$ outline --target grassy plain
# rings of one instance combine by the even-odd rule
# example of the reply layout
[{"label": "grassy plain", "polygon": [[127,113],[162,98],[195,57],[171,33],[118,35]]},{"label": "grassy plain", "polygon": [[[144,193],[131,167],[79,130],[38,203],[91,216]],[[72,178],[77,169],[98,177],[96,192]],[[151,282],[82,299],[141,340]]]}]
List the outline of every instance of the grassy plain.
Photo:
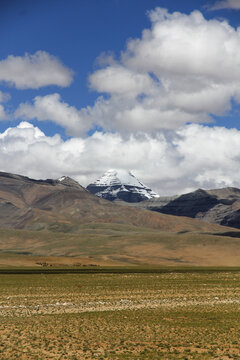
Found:
[{"label": "grassy plain", "polygon": [[[193,231],[187,231],[188,227],[182,227],[180,232],[165,231],[120,224],[103,224],[92,223],[83,225],[78,229],[78,233],[71,233],[43,231],[37,231],[6,229],[0,229],[0,266],[41,266],[40,262],[52,265],[87,265],[91,264],[98,265],[151,265],[163,266],[167,265],[176,266],[182,265],[189,266],[240,266],[240,231],[216,225],[200,223],[201,226],[210,226],[213,231],[209,232],[197,228]],[[234,233],[235,237],[227,236],[230,232]],[[219,229],[216,234],[215,228]]]},{"label": "grassy plain", "polygon": [[116,359],[165,359],[195,359],[240,359],[239,337],[240,333],[240,269],[177,269],[163,268],[154,273],[115,273],[75,274],[0,274],[0,360],[43,360]]}]

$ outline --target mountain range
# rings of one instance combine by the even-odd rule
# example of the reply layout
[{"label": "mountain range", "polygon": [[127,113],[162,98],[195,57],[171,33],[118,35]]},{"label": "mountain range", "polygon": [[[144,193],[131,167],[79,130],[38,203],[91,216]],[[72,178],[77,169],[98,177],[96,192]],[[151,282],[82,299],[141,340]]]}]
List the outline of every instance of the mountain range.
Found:
[{"label": "mountain range", "polygon": [[42,230],[69,231],[77,233],[79,225],[87,223],[113,223],[144,227],[164,230],[181,231],[190,231],[195,229],[196,223],[203,230],[211,229],[209,225],[186,218],[183,225],[183,220],[178,217],[169,216],[150,211],[127,206],[120,206],[115,203],[98,197],[92,194],[74,180],[68,177],[62,177],[56,180],[49,179],[45,180],[37,180],[22,176],[13,174],[0,172],[0,227],[14,228],[19,229]]},{"label": "mountain range", "polygon": [[159,265],[238,265],[240,261],[240,231],[184,216],[174,216],[136,207],[161,201],[161,197],[135,203],[118,203],[106,200],[91,193],[71,178],[64,176],[58,179],[36,180],[13,174],[0,172],[0,265],[30,264],[40,266],[54,258],[54,263],[78,264],[113,265],[135,264]]},{"label": "mountain range", "polygon": [[219,189],[207,190],[200,189],[183,195],[168,196],[160,197],[148,187],[140,182],[132,173],[124,170],[109,170],[99,179],[86,187],[90,192],[108,200],[124,204],[128,203],[135,207],[158,212],[165,214],[195,218],[207,222],[238,228],[240,228],[240,189],[231,187]]}]

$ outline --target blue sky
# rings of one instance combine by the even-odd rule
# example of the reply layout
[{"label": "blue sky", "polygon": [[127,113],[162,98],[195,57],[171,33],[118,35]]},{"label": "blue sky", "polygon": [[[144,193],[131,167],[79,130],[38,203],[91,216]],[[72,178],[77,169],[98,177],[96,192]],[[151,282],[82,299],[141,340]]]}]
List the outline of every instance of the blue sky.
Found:
[{"label": "blue sky", "polygon": [[[199,187],[240,186],[240,179],[234,170],[240,157],[238,142],[240,90],[237,69],[238,52],[233,49],[240,44],[238,32],[240,8],[236,0],[213,1],[121,0],[1,0],[0,5],[0,27],[1,39],[0,62],[0,120],[0,151],[0,170],[13,172],[35,177],[56,177],[66,174],[75,178],[85,185],[110,167],[129,169],[162,195],[183,192]],[[187,52],[196,47],[199,57],[194,52],[189,72],[183,65],[192,59]],[[152,39],[144,39],[142,33],[145,28]],[[222,41],[226,49],[220,62]],[[195,45],[189,36],[189,32],[195,35]],[[135,39],[131,44],[133,51],[128,47],[130,39]],[[218,155],[209,156],[213,148]],[[208,41],[207,31],[211,34],[209,44],[205,45]],[[160,50],[154,54],[155,48],[159,45]],[[201,156],[202,148],[208,149]],[[26,123],[18,127],[22,120]],[[222,166],[218,158],[222,156]],[[228,24],[227,31],[223,23]]]}]

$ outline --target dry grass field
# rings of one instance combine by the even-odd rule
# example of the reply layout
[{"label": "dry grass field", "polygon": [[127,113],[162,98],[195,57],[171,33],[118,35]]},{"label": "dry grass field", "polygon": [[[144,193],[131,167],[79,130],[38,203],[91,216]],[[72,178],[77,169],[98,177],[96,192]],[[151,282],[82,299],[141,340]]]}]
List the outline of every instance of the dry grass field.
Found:
[{"label": "dry grass field", "polygon": [[[77,234],[60,232],[19,230],[11,229],[0,229],[0,266],[39,266],[44,263],[51,265],[109,265],[132,265],[177,266],[181,265],[188,266],[240,266],[240,232],[230,228],[217,226],[218,232],[214,232],[215,228],[210,232],[199,229],[192,231],[183,230],[179,232],[163,231],[120,224],[104,224],[93,223],[82,225]],[[236,237],[224,236],[234,232]]]},{"label": "dry grass field", "polygon": [[170,359],[174,360],[179,359],[240,359],[239,335],[240,331],[240,270],[226,269],[196,271],[189,269],[180,272],[162,268],[156,273],[120,273],[70,274],[0,274],[0,360],[53,360],[106,359]]}]

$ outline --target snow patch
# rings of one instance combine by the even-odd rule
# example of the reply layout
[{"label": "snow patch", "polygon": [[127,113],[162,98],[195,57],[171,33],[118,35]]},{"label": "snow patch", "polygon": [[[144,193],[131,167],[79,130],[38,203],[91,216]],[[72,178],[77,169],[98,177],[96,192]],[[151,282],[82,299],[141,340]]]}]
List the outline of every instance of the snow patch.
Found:
[{"label": "snow patch", "polygon": [[58,181],[62,182],[63,181],[66,179],[66,176],[61,176],[63,177],[58,178]]}]

